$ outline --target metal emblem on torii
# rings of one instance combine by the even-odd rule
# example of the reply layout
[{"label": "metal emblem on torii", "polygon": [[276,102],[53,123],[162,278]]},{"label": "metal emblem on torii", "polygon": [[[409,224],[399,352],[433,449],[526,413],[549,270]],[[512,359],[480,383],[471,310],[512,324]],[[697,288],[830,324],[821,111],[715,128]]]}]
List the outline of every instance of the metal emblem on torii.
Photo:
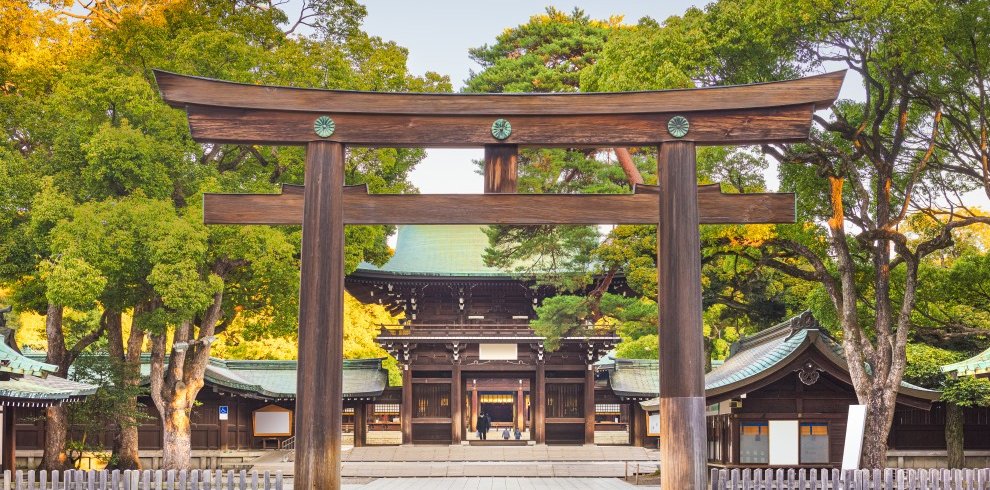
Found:
[{"label": "metal emblem on torii", "polygon": [[[303,226],[299,330],[295,479],[314,489],[339,489],[342,400],[343,257],[345,224],[658,224],[661,454],[661,488],[685,490],[705,489],[707,453],[704,388],[699,224],[793,223],[796,217],[793,193],[722,194],[717,186],[697,186],[695,146],[798,142],[808,139],[813,111],[829,107],[838,95],[845,71],[780,82],[694,89],[619,93],[517,94],[423,94],[335,91],[240,84],[155,71],[164,101],[187,112],[192,136],[197,142],[306,146],[305,186],[284,186],[281,195],[205,195],[203,220],[209,224],[290,224]],[[658,186],[640,186],[630,195],[516,195],[516,156],[519,147],[610,147],[658,145]],[[344,146],[387,147],[485,147],[485,195],[372,195],[363,187],[344,186]]]}]

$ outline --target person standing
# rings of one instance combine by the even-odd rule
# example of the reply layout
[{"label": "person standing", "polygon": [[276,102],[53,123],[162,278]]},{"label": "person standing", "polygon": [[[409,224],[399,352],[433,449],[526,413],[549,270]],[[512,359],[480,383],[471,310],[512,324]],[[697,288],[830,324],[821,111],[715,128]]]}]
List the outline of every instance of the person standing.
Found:
[{"label": "person standing", "polygon": [[490,419],[487,413],[482,413],[479,418],[478,424],[479,436],[479,440],[487,440],[487,434],[490,428]]}]

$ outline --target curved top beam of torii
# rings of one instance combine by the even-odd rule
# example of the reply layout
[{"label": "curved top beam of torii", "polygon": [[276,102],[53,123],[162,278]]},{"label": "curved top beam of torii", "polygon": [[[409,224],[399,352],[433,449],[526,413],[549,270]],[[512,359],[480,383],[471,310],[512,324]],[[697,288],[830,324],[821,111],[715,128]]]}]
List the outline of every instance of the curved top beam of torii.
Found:
[{"label": "curved top beam of torii", "polygon": [[[433,147],[466,147],[499,144],[582,147],[654,145],[665,141],[680,140],[706,145],[764,143],[802,141],[808,137],[813,111],[829,106],[836,99],[846,72],[840,71],[788,81],[732,86],[641,92],[542,94],[456,94],[378,93],[251,85],[154,71],[163,98],[170,106],[187,110],[193,138],[202,142],[292,145],[324,140],[360,146]],[[323,138],[314,131],[314,122],[323,115],[334,120],[334,133]],[[688,133],[676,136],[667,126],[677,115],[689,120]],[[499,119],[507,120],[512,129],[497,136],[492,124]]]}]

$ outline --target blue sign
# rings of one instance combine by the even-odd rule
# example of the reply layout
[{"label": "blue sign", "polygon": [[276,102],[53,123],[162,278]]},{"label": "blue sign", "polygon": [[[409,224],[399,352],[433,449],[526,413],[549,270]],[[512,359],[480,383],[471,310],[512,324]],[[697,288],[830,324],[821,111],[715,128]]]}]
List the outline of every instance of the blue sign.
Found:
[{"label": "blue sign", "polygon": [[228,406],[219,406],[219,420],[228,420],[229,408]]}]

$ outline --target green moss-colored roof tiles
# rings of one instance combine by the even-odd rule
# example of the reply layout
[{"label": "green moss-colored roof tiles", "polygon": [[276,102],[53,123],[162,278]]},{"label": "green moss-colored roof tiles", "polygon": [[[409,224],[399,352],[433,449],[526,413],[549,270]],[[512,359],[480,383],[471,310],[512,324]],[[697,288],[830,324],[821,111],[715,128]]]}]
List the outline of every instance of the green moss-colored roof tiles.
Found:
[{"label": "green moss-colored roof tiles", "polygon": [[404,225],[398,227],[398,231],[395,254],[387,263],[380,267],[367,263],[361,263],[358,267],[358,274],[363,271],[419,276],[477,276],[481,277],[510,276],[504,271],[484,265],[483,257],[484,251],[488,244],[488,239],[483,227],[472,225]]},{"label": "green moss-colored roof tiles", "polygon": [[[264,398],[283,399],[296,398],[297,361],[229,360],[225,360],[213,358],[206,371],[206,381],[215,385],[247,393],[251,393]],[[344,398],[361,398],[379,396],[388,386],[388,373],[381,365],[381,359],[344,360],[343,381]]]},{"label": "green moss-colored roof tiles", "polygon": [[[731,347],[729,357],[705,376],[705,389],[708,396],[736,388],[778,370],[807,348],[816,348],[829,355],[844,368],[845,360],[841,345],[826,333],[808,311],[800,315],[750,336],[742,338]],[[611,387],[617,395],[629,397],[657,396],[659,389],[659,369],[656,361],[630,361],[617,360],[609,374]],[[939,393],[902,382],[902,388],[913,395],[925,399],[935,399]]]},{"label": "green moss-colored roof tiles", "polygon": [[97,387],[93,385],[77,382],[54,376],[40,377],[29,375],[22,376],[0,382],[0,404],[9,404],[13,401],[27,404],[48,405],[57,402],[81,398],[96,393]]},{"label": "green moss-colored roof tiles", "polygon": [[18,352],[8,345],[4,336],[0,334],[0,372],[6,372],[16,374],[24,374],[38,376],[44,376],[50,373],[57,371],[57,366],[29,358]]},{"label": "green moss-colored roof tiles", "polygon": [[943,372],[956,376],[977,376],[990,374],[990,347],[988,349],[968,359],[955,363],[946,365],[941,368]]}]

